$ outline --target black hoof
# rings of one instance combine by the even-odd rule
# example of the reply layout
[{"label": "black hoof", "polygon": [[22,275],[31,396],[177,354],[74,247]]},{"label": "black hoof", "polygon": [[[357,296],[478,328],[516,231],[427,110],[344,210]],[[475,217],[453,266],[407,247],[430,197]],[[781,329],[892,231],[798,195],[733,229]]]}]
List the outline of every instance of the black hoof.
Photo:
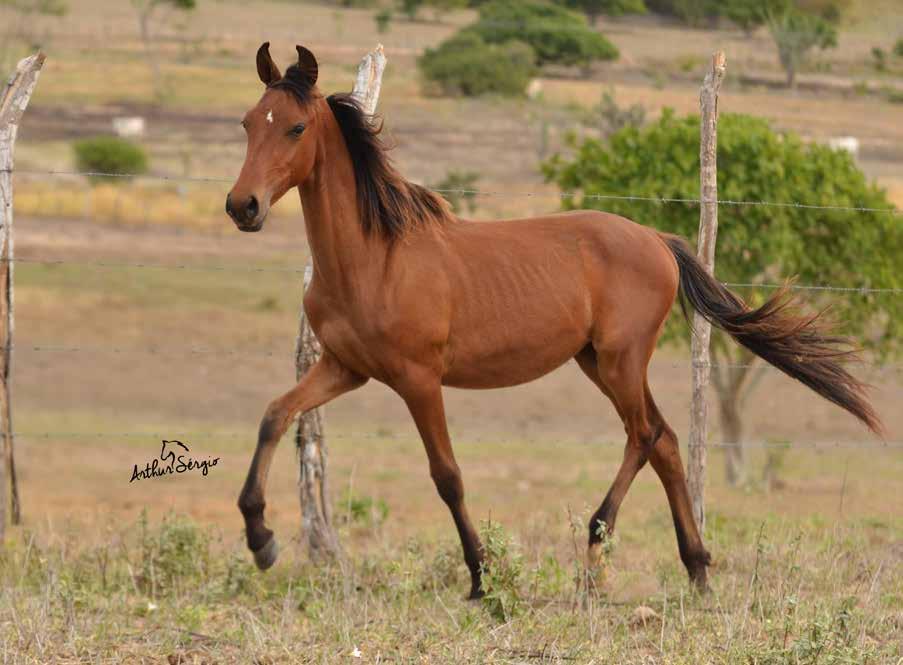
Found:
[{"label": "black hoof", "polygon": [[253,550],[253,554],[256,566],[261,570],[267,570],[275,563],[278,557],[278,546],[275,537],[271,537],[264,546],[257,550]]},{"label": "black hoof", "polygon": [[476,601],[481,600],[485,596],[485,592],[480,588],[473,588],[470,592],[469,597],[468,595],[467,600]]}]

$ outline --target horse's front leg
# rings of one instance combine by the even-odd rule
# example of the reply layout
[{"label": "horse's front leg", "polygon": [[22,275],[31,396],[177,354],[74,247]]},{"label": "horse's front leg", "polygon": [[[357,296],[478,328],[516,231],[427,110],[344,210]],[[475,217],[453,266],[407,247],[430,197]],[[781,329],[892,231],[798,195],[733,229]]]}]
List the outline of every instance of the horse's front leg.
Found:
[{"label": "horse's front leg", "polygon": [[238,503],[246,524],[247,543],[259,568],[264,570],[272,566],[279,551],[272,531],[265,526],[264,517],[266,479],[277,444],[297,414],[320,406],[340,395],[364,384],[367,379],[346,368],[329,351],[324,351],[323,356],[302,378],[295,388],[273,401],[267,409],[260,426],[257,446]]},{"label": "horse's front leg", "polygon": [[401,393],[412,415],[422,439],[428,456],[430,473],[440,496],[450,510],[461,540],[465,560],[471,576],[470,599],[482,598],[481,569],[484,555],[482,545],[469,517],[464,501],[464,492],[461,473],[454,456],[447,428],[440,382],[437,377],[435,381],[427,380],[408,387]]}]

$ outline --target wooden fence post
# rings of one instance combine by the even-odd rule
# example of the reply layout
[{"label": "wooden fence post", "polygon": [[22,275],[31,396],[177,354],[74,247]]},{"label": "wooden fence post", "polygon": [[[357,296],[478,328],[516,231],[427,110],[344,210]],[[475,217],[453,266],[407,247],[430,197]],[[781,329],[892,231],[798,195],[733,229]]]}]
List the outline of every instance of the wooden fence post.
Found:
[{"label": "wooden fence post", "polygon": [[0,101],[0,439],[2,446],[0,453],[0,540],[5,536],[7,501],[11,502],[12,524],[18,524],[21,519],[21,514],[14,460],[14,449],[10,387],[9,383],[13,349],[12,342],[14,320],[13,261],[13,196],[12,173],[14,162],[14,148],[19,124],[38,80],[45,58],[44,53],[39,53],[21,60],[7,83]]},{"label": "wooden fence post", "polygon": [[[713,274],[717,226],[717,141],[718,95],[726,66],[724,53],[719,51],[713,55],[711,68],[706,74],[700,93],[701,122],[700,149],[700,220],[698,244],[699,257],[708,272]],[[710,375],[710,358],[709,353],[711,325],[696,312],[693,322],[693,334],[691,344],[692,366],[692,406],[690,432],[688,447],[688,483],[693,506],[694,518],[701,534],[705,526],[704,492],[705,484],[707,429],[707,392]]]},{"label": "wooden fence post", "polygon": [[[327,454],[326,440],[323,429],[323,416],[321,408],[300,415],[296,437],[300,461],[299,489],[302,513],[302,535],[306,534],[310,556],[315,559],[333,558],[340,553],[340,545],[331,521],[331,513],[328,495]],[[377,45],[376,49],[365,55],[360,64],[352,93],[367,115],[372,115],[375,111],[381,87],[381,78],[387,62],[381,45]],[[299,333],[296,348],[296,373],[299,380],[320,357],[321,347],[309,324],[302,304],[300,315]],[[305,293],[313,277],[313,265],[308,262],[304,275],[304,289]]]}]

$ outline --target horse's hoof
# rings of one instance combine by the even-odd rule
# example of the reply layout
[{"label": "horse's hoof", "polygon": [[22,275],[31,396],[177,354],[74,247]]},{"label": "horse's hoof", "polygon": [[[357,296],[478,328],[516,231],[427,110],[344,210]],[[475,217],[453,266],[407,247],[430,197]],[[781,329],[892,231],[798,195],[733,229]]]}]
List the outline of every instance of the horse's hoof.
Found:
[{"label": "horse's hoof", "polygon": [[253,550],[253,554],[256,566],[261,570],[267,570],[275,563],[278,557],[278,545],[275,537],[271,537],[264,546],[257,550]]},{"label": "horse's hoof", "polygon": [[479,601],[485,596],[485,592],[480,588],[473,588],[466,600],[473,601]]}]

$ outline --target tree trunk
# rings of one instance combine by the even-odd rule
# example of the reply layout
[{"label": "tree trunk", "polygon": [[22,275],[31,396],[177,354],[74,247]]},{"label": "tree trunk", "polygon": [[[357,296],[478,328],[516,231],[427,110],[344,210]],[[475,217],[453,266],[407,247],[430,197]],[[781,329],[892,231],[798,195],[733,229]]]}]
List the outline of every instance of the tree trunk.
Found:
[{"label": "tree trunk", "polygon": [[739,395],[732,391],[727,394],[719,394],[719,413],[723,439],[726,445],[725,452],[725,469],[727,482],[734,487],[743,485],[746,479],[745,456],[745,450],[742,444],[743,426],[740,411]]},{"label": "tree trunk", "polygon": [[150,23],[154,5],[153,0],[149,0],[147,7],[139,11],[139,25],[141,38],[144,46],[145,53],[151,68],[152,78],[152,83],[155,99],[159,101],[163,98],[162,77],[158,60],[152,43],[150,31]]},{"label": "tree trunk", "polygon": [[787,80],[787,85],[790,90],[795,90],[796,86],[796,69],[793,64],[789,64],[786,66]]}]

